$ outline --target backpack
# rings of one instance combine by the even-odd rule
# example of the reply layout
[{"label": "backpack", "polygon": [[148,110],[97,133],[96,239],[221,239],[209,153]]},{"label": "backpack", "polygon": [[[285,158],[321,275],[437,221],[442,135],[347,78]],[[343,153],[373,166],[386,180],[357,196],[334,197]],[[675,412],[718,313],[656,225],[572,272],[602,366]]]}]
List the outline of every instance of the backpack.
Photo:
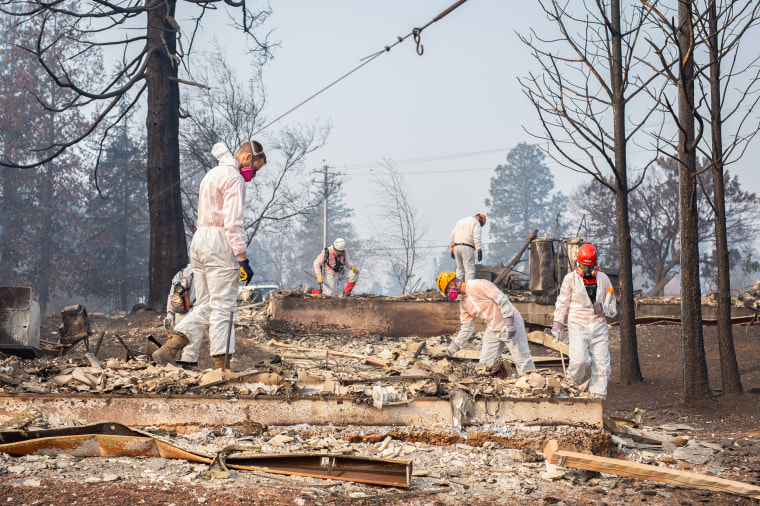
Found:
[{"label": "backpack", "polygon": [[193,278],[192,274],[186,277],[184,276],[182,271],[176,274],[173,280],[172,289],[171,302],[172,310],[176,313],[185,313],[189,311],[194,302],[194,294],[191,293]]},{"label": "backpack", "polygon": [[329,262],[330,259],[329,248],[325,248],[325,258],[324,263],[331,268],[334,272],[339,273],[343,272],[344,265],[340,260],[337,254],[334,256],[335,264],[331,266]]}]

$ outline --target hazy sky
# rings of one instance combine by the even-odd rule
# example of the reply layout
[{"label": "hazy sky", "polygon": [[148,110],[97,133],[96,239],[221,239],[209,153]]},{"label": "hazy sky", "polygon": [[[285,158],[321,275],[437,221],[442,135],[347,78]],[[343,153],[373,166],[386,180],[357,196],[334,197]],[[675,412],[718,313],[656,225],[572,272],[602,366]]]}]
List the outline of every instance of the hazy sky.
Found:
[{"label": "hazy sky", "polygon": [[[519,40],[515,32],[527,33],[530,26],[545,33],[548,26],[536,2],[515,2],[500,0],[471,0],[422,32],[423,56],[418,56],[411,37],[282,120],[286,123],[328,121],[334,125],[326,146],[309,157],[308,166],[321,170],[323,160],[334,170],[346,174],[347,203],[357,212],[355,222],[361,235],[373,234],[369,222],[377,219],[379,210],[373,204],[376,187],[372,182],[373,166],[387,158],[398,164],[422,217],[430,223],[428,239],[432,245],[446,245],[451,228],[459,218],[485,210],[484,199],[488,196],[489,180],[497,164],[504,163],[507,152],[520,142],[536,142],[525,130],[538,131],[537,115],[516,79],[538,68],[526,47]],[[423,25],[455,2],[450,0],[362,2],[341,0],[319,2],[293,0],[273,3],[274,12],[266,26],[281,46],[275,50],[275,59],[264,68],[264,80],[268,93],[267,119],[273,119],[361,63],[362,59]],[[760,151],[754,147],[740,164],[732,168],[747,189],[760,194],[760,179],[752,162]],[[555,177],[555,186],[567,194],[590,178],[567,170],[546,159]],[[223,40],[232,53],[241,40],[229,36]],[[216,35],[232,31],[220,28]],[[321,174],[314,175],[321,185]]]}]

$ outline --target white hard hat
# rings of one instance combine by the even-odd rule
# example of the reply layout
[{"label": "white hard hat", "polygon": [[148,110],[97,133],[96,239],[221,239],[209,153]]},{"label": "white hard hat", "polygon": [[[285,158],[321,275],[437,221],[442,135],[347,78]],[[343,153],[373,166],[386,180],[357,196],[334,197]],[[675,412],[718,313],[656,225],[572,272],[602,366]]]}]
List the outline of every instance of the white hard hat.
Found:
[{"label": "white hard hat", "polygon": [[345,249],[345,240],[341,238],[337,238],[334,242],[333,246],[335,251],[344,251]]}]

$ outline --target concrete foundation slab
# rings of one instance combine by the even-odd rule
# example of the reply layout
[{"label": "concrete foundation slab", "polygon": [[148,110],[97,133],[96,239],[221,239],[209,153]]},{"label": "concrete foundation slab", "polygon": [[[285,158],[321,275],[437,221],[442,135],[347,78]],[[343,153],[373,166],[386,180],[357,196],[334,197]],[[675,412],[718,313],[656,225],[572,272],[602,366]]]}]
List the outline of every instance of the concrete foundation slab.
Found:
[{"label": "concrete foundation slab", "polygon": [[[136,396],[124,397],[82,394],[73,396],[43,395],[0,396],[0,421],[5,421],[30,409],[35,409],[50,417],[75,420],[85,423],[113,421],[130,426],[168,426],[192,423],[210,426],[233,425],[246,422],[253,422],[268,425],[292,425],[304,423],[319,425],[409,426],[413,425],[430,426],[434,424],[451,425],[452,411],[449,400],[437,398],[419,398],[407,404],[388,406],[378,409],[366,404],[358,404],[351,398],[338,397],[330,398],[268,396],[259,398],[217,398],[190,396]],[[602,428],[602,405],[600,401],[588,399],[566,399],[502,398],[486,401],[479,399],[474,402],[474,418],[483,424],[502,423],[521,423],[527,425],[565,425],[595,428]]]},{"label": "concrete foundation slab", "polygon": [[[458,302],[442,300],[412,300],[387,297],[363,297],[341,298],[315,297],[275,297],[270,300],[270,327],[276,331],[317,334],[362,336],[378,334],[389,337],[419,336],[423,338],[457,333],[460,325]],[[527,324],[551,326],[554,307],[530,302],[513,302]],[[485,329],[482,321],[477,320],[478,331]]]}]

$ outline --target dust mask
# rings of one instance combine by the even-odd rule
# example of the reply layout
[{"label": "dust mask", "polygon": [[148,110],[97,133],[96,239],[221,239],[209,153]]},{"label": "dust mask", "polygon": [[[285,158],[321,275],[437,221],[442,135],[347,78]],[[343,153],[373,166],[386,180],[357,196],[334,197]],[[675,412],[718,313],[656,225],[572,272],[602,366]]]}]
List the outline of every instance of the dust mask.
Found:
[{"label": "dust mask", "polygon": [[448,297],[450,301],[455,301],[458,296],[459,293],[457,289],[455,288],[451,288],[448,292]]},{"label": "dust mask", "polygon": [[240,173],[246,183],[251,181],[255,176],[255,173],[252,167],[245,167],[240,169]]}]

